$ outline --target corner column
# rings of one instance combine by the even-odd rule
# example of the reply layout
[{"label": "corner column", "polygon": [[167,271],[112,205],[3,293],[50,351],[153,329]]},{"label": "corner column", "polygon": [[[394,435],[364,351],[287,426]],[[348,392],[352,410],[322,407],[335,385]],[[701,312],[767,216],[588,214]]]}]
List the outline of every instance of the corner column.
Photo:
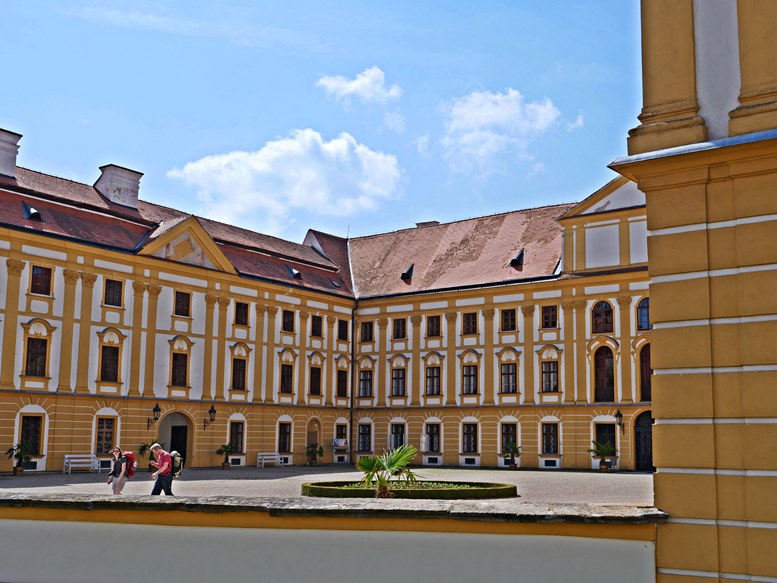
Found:
[{"label": "corner column", "polygon": [[6,266],[8,274],[5,311],[3,327],[2,364],[0,371],[0,388],[7,389],[16,389],[14,382],[15,365],[17,361],[16,353],[17,343],[18,309],[20,290],[20,278],[25,266],[25,261],[13,259],[7,259]]}]

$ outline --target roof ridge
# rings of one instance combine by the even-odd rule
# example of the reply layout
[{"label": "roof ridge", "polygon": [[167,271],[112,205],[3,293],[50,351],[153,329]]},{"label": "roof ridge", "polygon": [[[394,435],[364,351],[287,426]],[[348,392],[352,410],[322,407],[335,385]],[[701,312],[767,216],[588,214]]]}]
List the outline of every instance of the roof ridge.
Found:
[{"label": "roof ridge", "polygon": [[431,225],[424,227],[407,227],[400,229],[355,237],[351,237],[350,240],[354,240],[365,239],[398,233],[409,231],[415,231],[420,230],[433,229],[458,223],[506,215],[553,208],[573,206],[580,203],[572,202],[565,202],[522,209],[518,209],[462,219],[458,219],[447,222],[441,222],[437,225]]}]

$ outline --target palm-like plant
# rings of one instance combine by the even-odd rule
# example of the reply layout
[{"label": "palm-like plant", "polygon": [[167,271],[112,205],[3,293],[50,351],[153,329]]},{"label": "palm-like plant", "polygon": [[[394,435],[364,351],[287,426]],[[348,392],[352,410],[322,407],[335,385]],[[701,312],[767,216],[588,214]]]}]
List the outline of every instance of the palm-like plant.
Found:
[{"label": "palm-like plant", "polygon": [[365,456],[360,458],[357,463],[357,468],[365,474],[361,482],[370,486],[375,485],[377,498],[389,498],[394,496],[391,490],[391,483],[401,482],[412,483],[417,482],[417,475],[407,467],[415,457],[417,450],[413,445],[403,445],[393,450],[387,451],[379,456]]}]

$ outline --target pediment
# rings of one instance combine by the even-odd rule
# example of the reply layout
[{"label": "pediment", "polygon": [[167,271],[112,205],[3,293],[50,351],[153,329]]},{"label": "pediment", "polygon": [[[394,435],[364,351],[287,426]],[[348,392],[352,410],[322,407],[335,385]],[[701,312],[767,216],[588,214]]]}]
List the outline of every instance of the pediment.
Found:
[{"label": "pediment", "polygon": [[635,183],[624,177],[618,177],[610,182],[588,197],[561,217],[561,220],[593,214],[612,212],[625,209],[645,206],[645,194],[640,191]]},{"label": "pediment", "polygon": [[151,241],[140,251],[141,255],[156,257],[167,260],[199,267],[223,271],[234,274],[238,272],[194,216],[190,216],[167,229],[163,223],[152,236]]}]

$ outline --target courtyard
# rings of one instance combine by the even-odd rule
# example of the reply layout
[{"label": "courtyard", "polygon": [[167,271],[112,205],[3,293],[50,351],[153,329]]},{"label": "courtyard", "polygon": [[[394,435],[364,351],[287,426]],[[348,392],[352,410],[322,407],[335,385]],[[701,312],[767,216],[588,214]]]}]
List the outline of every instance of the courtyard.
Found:
[{"label": "courtyard", "polygon": [[[418,472],[423,479],[439,481],[450,480],[511,483],[516,485],[521,503],[542,504],[575,504],[653,506],[653,475],[648,473],[618,472],[513,471],[488,469],[418,468]],[[251,498],[300,498],[301,485],[308,481],[359,480],[362,474],[346,466],[291,466],[274,468],[188,469],[173,483],[173,492],[178,496],[202,497],[207,496],[231,496]],[[42,473],[27,472],[24,476],[14,477],[9,474],[0,474],[0,497],[13,494],[67,494],[110,495],[106,472],[100,474],[85,472],[63,474],[58,472]],[[149,495],[152,485],[151,474],[142,469],[125,486],[124,495]]]}]

